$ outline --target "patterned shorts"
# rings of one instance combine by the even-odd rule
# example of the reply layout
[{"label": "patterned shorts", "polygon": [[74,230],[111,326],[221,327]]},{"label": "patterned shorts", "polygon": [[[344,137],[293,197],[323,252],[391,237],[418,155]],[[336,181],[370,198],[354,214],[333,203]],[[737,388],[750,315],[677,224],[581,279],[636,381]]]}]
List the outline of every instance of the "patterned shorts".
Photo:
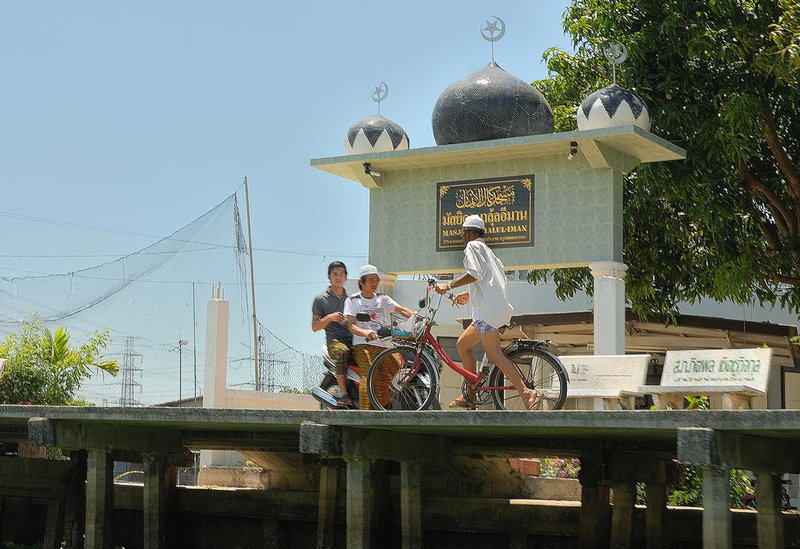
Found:
[{"label": "patterned shorts", "polygon": [[351,349],[346,345],[333,338],[327,346],[329,356],[334,362],[336,366],[336,371],[337,375],[345,375],[351,360]]},{"label": "patterned shorts", "polygon": [[[359,368],[359,372],[361,376],[359,390],[359,408],[363,410],[372,409],[367,393],[367,374],[372,363],[379,354],[387,349],[376,345],[360,344],[353,347],[353,357]],[[386,357],[377,368],[375,375],[375,398],[384,407],[389,404],[391,398],[389,388],[394,377],[400,369],[401,366],[393,354]]]},{"label": "patterned shorts", "polygon": [[480,320],[476,320],[472,322],[472,323],[477,329],[480,334],[485,334],[490,332],[496,329],[484,321]]}]

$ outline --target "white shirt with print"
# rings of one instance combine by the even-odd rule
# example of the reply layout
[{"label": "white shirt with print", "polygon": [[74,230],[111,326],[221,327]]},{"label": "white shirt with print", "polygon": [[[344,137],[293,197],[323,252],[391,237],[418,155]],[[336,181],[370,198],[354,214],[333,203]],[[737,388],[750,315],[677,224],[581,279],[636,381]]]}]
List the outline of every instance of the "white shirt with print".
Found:
[{"label": "white shirt with print", "polygon": [[470,284],[469,292],[472,317],[473,321],[482,320],[496,329],[509,323],[514,309],[509,302],[507,294],[507,282],[504,265],[484,242],[483,238],[477,238],[467,243],[463,262],[466,272],[475,278],[476,282]]},{"label": "white shirt with print", "polygon": [[[365,298],[361,293],[357,293],[348,297],[344,305],[344,315],[354,317],[360,313],[366,313],[370,315],[371,321],[357,321],[356,325],[363,329],[377,331],[382,327],[390,325],[390,313],[394,311],[399,305],[388,295],[376,293],[369,299]],[[384,347],[392,347],[391,339],[387,338],[386,340],[376,339],[368,341],[363,337],[353,334],[353,345],[365,344]]]}]

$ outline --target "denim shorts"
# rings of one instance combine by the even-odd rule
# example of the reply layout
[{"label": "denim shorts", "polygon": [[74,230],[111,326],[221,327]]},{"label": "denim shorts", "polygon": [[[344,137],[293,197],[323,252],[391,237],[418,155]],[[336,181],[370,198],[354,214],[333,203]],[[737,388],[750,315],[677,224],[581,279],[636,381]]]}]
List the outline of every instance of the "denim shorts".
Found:
[{"label": "denim shorts", "polygon": [[472,324],[476,327],[479,333],[484,334],[488,333],[496,329],[484,321],[480,320],[475,320]]}]

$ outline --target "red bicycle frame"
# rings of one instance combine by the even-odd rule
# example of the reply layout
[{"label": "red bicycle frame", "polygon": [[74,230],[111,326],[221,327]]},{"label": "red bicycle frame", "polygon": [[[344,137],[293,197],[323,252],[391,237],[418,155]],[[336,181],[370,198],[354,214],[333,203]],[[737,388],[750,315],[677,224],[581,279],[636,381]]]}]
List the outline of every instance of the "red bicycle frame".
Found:
[{"label": "red bicycle frame", "polygon": [[[481,379],[481,374],[471,372],[455,363],[437,341],[431,334],[432,324],[427,324],[421,338],[422,343],[416,353],[412,369],[404,378],[411,379],[417,372],[421,353],[426,344],[434,349],[438,355],[442,358],[449,368],[453,370],[464,378],[469,382],[475,384]],[[481,387],[477,390],[491,391],[489,390],[510,390],[515,388],[512,386],[499,386],[495,387]]]}]

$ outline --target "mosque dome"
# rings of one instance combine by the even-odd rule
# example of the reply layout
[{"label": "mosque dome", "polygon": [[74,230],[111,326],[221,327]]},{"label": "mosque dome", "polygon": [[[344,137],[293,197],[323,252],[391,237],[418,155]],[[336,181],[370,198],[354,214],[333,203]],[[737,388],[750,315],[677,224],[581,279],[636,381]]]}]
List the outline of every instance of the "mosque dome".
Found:
[{"label": "mosque dome", "polygon": [[358,121],[350,127],[345,138],[345,154],[361,154],[379,152],[387,152],[397,150],[404,150],[409,148],[409,139],[402,127],[390,120],[378,114]]},{"label": "mosque dome", "polygon": [[649,132],[651,124],[649,112],[643,100],[636,94],[616,84],[613,84],[594,92],[587,97],[577,109],[577,124],[579,130],[587,130],[620,126],[635,125]]},{"label": "mosque dome", "polygon": [[542,94],[532,85],[509,73],[493,61],[480,70],[452,83],[442,92],[435,105],[432,116],[432,124],[435,142],[440,145],[498,139],[550,133],[554,132],[554,119],[551,107]]}]

